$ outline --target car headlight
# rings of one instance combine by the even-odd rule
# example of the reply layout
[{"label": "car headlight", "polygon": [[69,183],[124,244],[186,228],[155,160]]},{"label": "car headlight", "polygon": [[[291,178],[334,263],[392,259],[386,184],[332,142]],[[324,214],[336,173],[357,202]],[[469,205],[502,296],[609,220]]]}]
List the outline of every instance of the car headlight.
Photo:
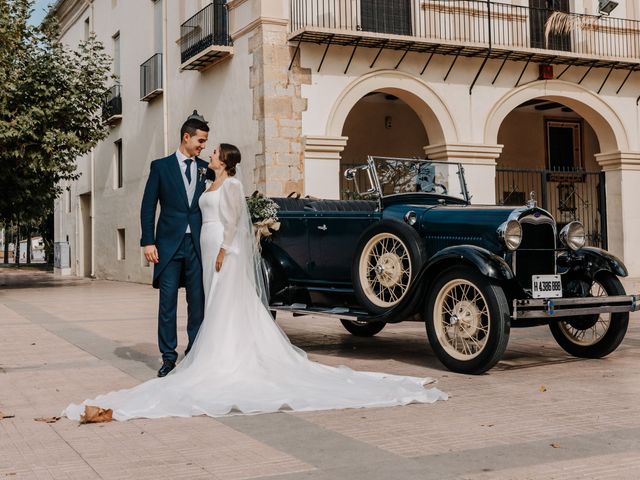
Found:
[{"label": "car headlight", "polygon": [[417,216],[416,212],[412,211],[408,211],[404,216],[404,219],[407,224],[411,226],[415,225],[417,221]]},{"label": "car headlight", "polygon": [[522,228],[520,223],[516,220],[508,220],[499,227],[497,232],[499,237],[501,240],[509,250],[516,250],[520,245],[522,238]]},{"label": "car headlight", "polygon": [[563,227],[559,235],[559,239],[563,245],[573,250],[577,250],[581,248],[585,245],[586,238],[585,237],[585,229],[581,222],[573,221]]}]

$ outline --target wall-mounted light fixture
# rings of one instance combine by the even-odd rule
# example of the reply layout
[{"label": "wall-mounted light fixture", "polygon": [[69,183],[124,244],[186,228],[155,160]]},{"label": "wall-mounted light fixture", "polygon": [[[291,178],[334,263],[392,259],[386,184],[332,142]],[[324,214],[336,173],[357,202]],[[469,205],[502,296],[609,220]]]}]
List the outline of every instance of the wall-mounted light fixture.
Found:
[{"label": "wall-mounted light fixture", "polygon": [[599,13],[603,15],[608,15],[618,6],[618,2],[611,0],[599,0]]},{"label": "wall-mounted light fixture", "polygon": [[390,129],[392,126],[392,117],[390,116],[385,116],[384,121],[385,128]]}]

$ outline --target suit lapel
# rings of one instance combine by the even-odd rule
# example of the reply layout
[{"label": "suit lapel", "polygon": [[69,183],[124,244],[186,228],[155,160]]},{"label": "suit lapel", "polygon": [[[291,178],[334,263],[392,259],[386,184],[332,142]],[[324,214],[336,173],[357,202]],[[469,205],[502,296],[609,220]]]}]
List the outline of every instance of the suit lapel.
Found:
[{"label": "suit lapel", "polygon": [[205,183],[205,176],[200,174],[200,168],[207,168],[208,164],[199,158],[196,158],[196,175],[195,179],[197,183],[196,182],[196,187],[191,206],[192,209],[194,205],[197,205],[199,198],[205,189],[206,184]]},{"label": "suit lapel", "polygon": [[188,208],[189,206],[187,194],[182,176],[182,173],[178,164],[177,157],[175,153],[169,157],[169,168],[172,173],[175,185]]}]

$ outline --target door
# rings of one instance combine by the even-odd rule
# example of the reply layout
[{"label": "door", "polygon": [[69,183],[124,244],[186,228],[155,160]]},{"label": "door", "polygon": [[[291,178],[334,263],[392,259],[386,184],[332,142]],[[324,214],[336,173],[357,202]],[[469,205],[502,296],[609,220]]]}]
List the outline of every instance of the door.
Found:
[{"label": "door", "polygon": [[412,0],[361,0],[361,27],[363,31],[403,35],[412,36],[412,27],[411,8]]},{"label": "door", "polygon": [[549,34],[548,41],[545,37],[545,30],[547,21],[554,11],[569,13],[569,0],[529,0],[530,12],[530,25],[531,47],[536,48],[567,51],[571,51],[571,34]]},{"label": "door", "polygon": [[91,276],[92,270],[92,254],[91,256],[92,242],[91,213],[91,193],[87,193],[79,196],[80,202],[81,231],[79,236],[80,244],[78,249],[80,264],[78,270],[79,275],[87,277]]}]

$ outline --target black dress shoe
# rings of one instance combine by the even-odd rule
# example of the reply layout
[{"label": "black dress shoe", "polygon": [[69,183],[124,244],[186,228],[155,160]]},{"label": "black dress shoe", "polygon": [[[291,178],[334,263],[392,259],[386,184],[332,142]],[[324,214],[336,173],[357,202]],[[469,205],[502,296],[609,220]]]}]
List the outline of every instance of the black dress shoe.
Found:
[{"label": "black dress shoe", "polygon": [[168,360],[164,360],[162,366],[158,371],[157,377],[163,377],[165,376],[172,371],[175,367],[175,362],[173,361]]}]

